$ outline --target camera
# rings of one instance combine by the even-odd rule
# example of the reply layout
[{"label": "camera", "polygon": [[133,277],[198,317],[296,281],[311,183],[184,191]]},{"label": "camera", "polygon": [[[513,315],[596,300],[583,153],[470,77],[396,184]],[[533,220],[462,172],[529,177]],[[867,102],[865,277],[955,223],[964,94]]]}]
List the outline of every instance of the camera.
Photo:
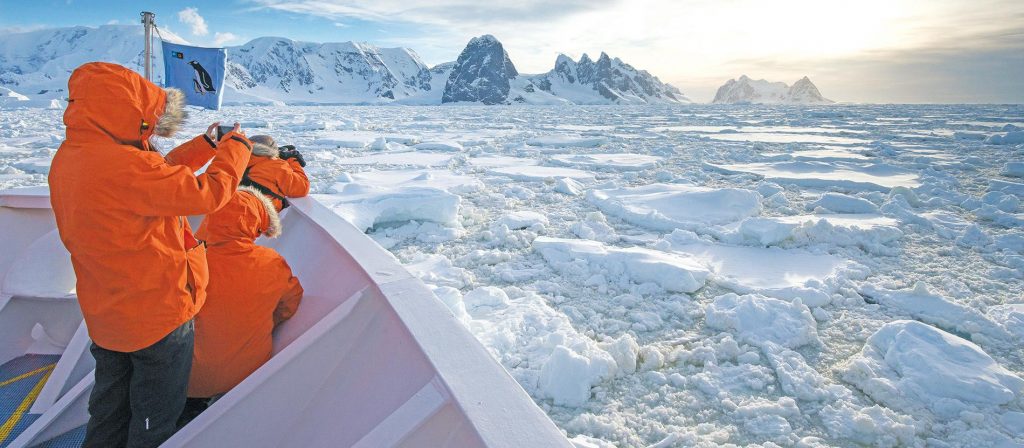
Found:
[{"label": "camera", "polygon": [[234,128],[234,126],[228,125],[227,126],[223,125],[219,125],[217,128],[216,138],[218,141],[222,139],[224,135],[230,133]]}]

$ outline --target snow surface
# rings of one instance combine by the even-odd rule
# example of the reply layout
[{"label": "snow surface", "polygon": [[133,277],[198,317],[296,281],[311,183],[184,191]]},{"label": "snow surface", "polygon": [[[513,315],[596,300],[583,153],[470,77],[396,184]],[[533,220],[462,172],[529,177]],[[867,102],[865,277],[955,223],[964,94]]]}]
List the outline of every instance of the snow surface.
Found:
[{"label": "snow surface", "polygon": [[[193,110],[181,136],[156,141],[165,150],[204,130],[209,122],[239,117],[250,134],[267,133],[304,151],[315,198],[360,227],[422,279],[578,446],[795,446],[1019,446],[1024,443],[1024,401],[1022,394],[1024,309],[1024,185],[1017,175],[1024,151],[1020,144],[991,145],[1024,126],[1022,106],[674,106],[226,107],[218,112]],[[60,110],[31,107],[0,111],[0,188],[45,185],[48,162],[63,139]],[[786,134],[780,138],[729,140],[707,138],[738,133]],[[820,136],[859,140],[821,144]]]},{"label": "snow surface", "polygon": [[682,184],[664,184],[658,183],[644,186],[602,190],[591,190],[588,194],[588,199],[603,211],[635,224],[657,230],[669,231],[676,228],[685,228],[733,222],[746,217],[758,214],[761,210],[760,195],[754,191],[742,189],[718,189]]}]

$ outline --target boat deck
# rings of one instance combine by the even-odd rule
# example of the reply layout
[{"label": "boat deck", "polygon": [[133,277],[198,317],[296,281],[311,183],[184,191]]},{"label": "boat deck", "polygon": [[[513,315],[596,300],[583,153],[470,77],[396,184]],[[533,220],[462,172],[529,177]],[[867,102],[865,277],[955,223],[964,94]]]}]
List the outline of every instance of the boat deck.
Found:
[{"label": "boat deck", "polygon": [[[39,355],[29,354],[14,359],[0,366],[0,419],[3,423],[0,427],[0,448],[6,447],[22,432],[32,424],[39,415],[27,413],[56,365],[60,355]],[[80,447],[85,435],[85,427],[82,426],[38,446],[46,448]]]}]

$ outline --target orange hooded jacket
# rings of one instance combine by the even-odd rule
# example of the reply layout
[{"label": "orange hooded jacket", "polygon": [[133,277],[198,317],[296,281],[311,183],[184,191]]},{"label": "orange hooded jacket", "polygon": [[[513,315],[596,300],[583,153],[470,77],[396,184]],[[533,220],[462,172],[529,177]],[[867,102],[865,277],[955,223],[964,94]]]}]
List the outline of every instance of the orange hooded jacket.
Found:
[{"label": "orange hooded jacket", "polygon": [[[247,166],[247,174],[250,180],[266,187],[277,195],[289,198],[303,197],[309,194],[310,188],[310,183],[304,170],[297,160],[291,159],[283,160],[278,157],[278,149],[254,142],[252,156]],[[283,204],[279,198],[270,197],[278,212],[282,210]]]},{"label": "orange hooded jacket", "polygon": [[[152,134],[171,136],[185,116],[182,92],[162,89],[125,67],[107,63],[87,63],[75,70],[69,79],[69,104],[65,112],[66,138],[55,155],[49,174],[51,201],[61,239],[70,253],[77,280],[77,295],[92,341],[112,351],[129,352],[147,348],[193,317],[205,300],[207,268],[203,247],[196,242],[184,216],[210,213],[225,204],[236,190],[249,157],[250,142],[240,134],[232,133],[225,137],[215,151],[212,140],[200,135],[164,156],[152,149],[148,141]],[[193,174],[213,157],[204,175]]]},{"label": "orange hooded jacket", "polygon": [[188,397],[210,397],[227,392],[270,359],[272,352],[272,329],[294,314],[302,298],[303,289],[282,256],[272,249],[256,245],[254,240],[262,234],[275,238],[280,232],[280,221],[271,200],[252,187],[241,187],[228,204],[205,218],[196,234],[207,242],[210,277],[207,302],[195,318],[195,345]]}]

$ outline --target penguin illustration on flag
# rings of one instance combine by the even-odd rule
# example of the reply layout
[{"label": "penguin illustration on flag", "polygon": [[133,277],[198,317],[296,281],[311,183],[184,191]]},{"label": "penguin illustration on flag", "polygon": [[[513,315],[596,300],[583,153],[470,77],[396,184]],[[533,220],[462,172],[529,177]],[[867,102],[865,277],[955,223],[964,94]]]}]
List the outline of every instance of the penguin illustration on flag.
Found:
[{"label": "penguin illustration on flag", "polygon": [[164,57],[164,86],[179,88],[185,95],[187,104],[216,110],[219,109],[226,89],[225,84],[227,68],[227,50],[223,48],[205,48],[178,44],[162,41],[162,50]]},{"label": "penguin illustration on flag", "polygon": [[188,62],[195,72],[193,80],[193,85],[195,92],[201,95],[204,95],[208,92],[215,92],[216,90],[213,84],[213,81],[211,76],[208,72],[201,64],[194,60]]}]

